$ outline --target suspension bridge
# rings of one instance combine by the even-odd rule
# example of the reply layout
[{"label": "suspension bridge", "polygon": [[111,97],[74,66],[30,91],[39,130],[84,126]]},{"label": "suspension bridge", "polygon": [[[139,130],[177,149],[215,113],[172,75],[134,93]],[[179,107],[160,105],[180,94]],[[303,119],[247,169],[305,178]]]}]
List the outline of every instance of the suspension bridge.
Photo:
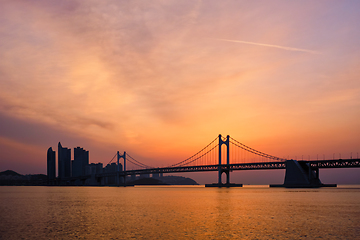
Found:
[{"label": "suspension bridge", "polygon": [[[313,187],[336,186],[336,185],[322,184],[319,178],[319,168],[349,168],[360,167],[360,158],[353,159],[342,159],[316,160],[300,161],[278,157],[259,151],[246,145],[227,135],[226,137],[219,135],[202,149],[192,156],[177,163],[162,167],[156,167],[147,165],[131,156],[126,152],[121,153],[118,151],[111,160],[109,164],[116,160],[117,171],[99,173],[94,176],[100,182],[102,178],[111,177],[115,177],[119,186],[126,186],[126,180],[128,176],[147,175],[157,176],[166,173],[191,172],[218,171],[218,183],[206,184],[206,186],[223,187],[242,186],[242,184],[234,184],[230,183],[230,172],[234,171],[243,170],[276,169],[286,169],[284,184],[280,185],[272,185],[275,187],[279,186],[284,187]],[[226,183],[222,183],[222,175],[226,174]],[[83,179],[91,176],[82,176]]]}]

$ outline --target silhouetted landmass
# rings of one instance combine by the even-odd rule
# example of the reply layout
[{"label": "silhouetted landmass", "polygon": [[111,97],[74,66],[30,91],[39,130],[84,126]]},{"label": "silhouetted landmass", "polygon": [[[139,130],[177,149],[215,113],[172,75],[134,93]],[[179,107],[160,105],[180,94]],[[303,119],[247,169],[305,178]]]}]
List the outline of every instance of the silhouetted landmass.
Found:
[{"label": "silhouetted landmass", "polygon": [[0,172],[0,176],[24,176],[14,171],[10,170],[5,170],[7,171]]},{"label": "silhouetted landmass", "polygon": [[139,179],[129,182],[127,182],[127,184],[134,185],[198,185],[198,183],[194,180],[193,179],[180,176],[163,176],[165,177],[153,178],[143,178]]},{"label": "silhouetted landmass", "polygon": [[169,185],[165,183],[158,179],[154,178],[140,178],[142,179],[133,180],[135,181],[128,182],[128,184],[133,185]]},{"label": "silhouetted landmass", "polygon": [[158,178],[158,179],[165,183],[169,185],[199,185],[196,181],[190,178],[179,176],[166,176]]},{"label": "silhouetted landmass", "polygon": [[[11,170],[7,170],[0,173],[0,185],[5,186],[43,186],[48,184],[47,179],[47,175],[41,174],[35,174],[23,175]],[[193,179],[180,176],[163,176],[165,177],[153,178],[142,178],[132,181],[127,181],[127,184],[132,185],[198,185],[198,183]]]},{"label": "silhouetted landmass", "polygon": [[25,186],[46,185],[47,183],[47,176],[43,174],[41,174],[23,175],[11,170],[5,170],[7,171],[0,172],[0,185],[5,186]]}]

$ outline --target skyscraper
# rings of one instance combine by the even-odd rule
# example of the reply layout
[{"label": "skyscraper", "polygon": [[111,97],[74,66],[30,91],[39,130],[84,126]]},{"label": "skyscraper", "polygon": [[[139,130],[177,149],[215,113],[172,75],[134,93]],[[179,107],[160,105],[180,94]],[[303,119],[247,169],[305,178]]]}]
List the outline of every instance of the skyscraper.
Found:
[{"label": "skyscraper", "polygon": [[71,149],[65,148],[64,149],[59,141],[58,146],[58,176],[60,179],[63,178],[70,177],[71,175]]},{"label": "skyscraper", "polygon": [[72,162],[72,176],[74,177],[81,176],[85,175],[85,169],[86,167],[89,163],[89,151],[84,150],[83,148],[77,147],[78,148],[74,148],[74,159]]},{"label": "skyscraper", "polygon": [[55,155],[55,151],[52,150],[52,147],[50,147],[47,152],[47,172],[48,180],[54,180],[56,176],[56,170]]}]

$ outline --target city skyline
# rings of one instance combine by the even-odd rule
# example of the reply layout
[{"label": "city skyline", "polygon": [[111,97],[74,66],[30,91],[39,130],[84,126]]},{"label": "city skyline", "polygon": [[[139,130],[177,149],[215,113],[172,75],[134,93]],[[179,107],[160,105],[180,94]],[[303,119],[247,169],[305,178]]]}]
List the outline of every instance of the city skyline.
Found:
[{"label": "city skyline", "polygon": [[[272,155],[292,159],[323,159],[356,157],[360,151],[360,85],[358,69],[360,62],[360,31],[358,27],[360,3],[356,1],[272,1],[179,1],[148,3],[144,2],[82,1],[40,1],[29,3],[25,1],[1,1],[0,9],[0,171],[10,169],[23,174],[34,173],[46,173],[46,150],[60,141],[67,146],[85,146],[91,153],[91,162],[107,163],[117,151],[126,151],[146,164],[160,167],[176,163],[192,155],[219,134],[230,135],[247,145]],[[346,171],[340,171],[339,175],[346,176]],[[354,176],[355,182],[360,180]]]}]

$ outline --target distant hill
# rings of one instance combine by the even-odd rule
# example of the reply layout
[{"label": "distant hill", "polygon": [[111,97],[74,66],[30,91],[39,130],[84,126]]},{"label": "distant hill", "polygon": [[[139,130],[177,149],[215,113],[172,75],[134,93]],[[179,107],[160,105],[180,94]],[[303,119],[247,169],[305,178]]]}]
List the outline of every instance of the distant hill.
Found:
[{"label": "distant hill", "polygon": [[[7,170],[0,173],[0,185],[15,186],[21,186],[19,185],[25,186],[30,185],[35,186],[47,185],[47,175],[39,174],[23,175],[11,170]],[[200,185],[196,181],[190,178],[179,176],[163,176],[165,177],[153,178],[143,178],[137,179],[133,181],[128,181],[127,184],[134,185]]]},{"label": "distant hill", "polygon": [[167,185],[167,184],[158,179],[152,178],[140,178],[142,179],[133,180],[135,181],[128,182],[128,184],[133,185]]},{"label": "distant hill", "polygon": [[24,176],[14,171],[10,170],[5,170],[7,171],[0,172],[0,176]]},{"label": "distant hill", "polygon": [[141,178],[127,183],[131,185],[199,185],[196,181],[190,178],[188,178],[180,176],[163,176],[165,177],[153,178]]},{"label": "distant hill", "polygon": [[158,179],[165,183],[169,185],[199,185],[196,181],[190,178],[179,176],[166,176],[158,178]]},{"label": "distant hill", "polygon": [[46,185],[47,181],[47,175],[41,174],[23,175],[11,170],[5,170],[7,171],[0,172],[0,185],[6,185],[10,186],[19,185]]}]

